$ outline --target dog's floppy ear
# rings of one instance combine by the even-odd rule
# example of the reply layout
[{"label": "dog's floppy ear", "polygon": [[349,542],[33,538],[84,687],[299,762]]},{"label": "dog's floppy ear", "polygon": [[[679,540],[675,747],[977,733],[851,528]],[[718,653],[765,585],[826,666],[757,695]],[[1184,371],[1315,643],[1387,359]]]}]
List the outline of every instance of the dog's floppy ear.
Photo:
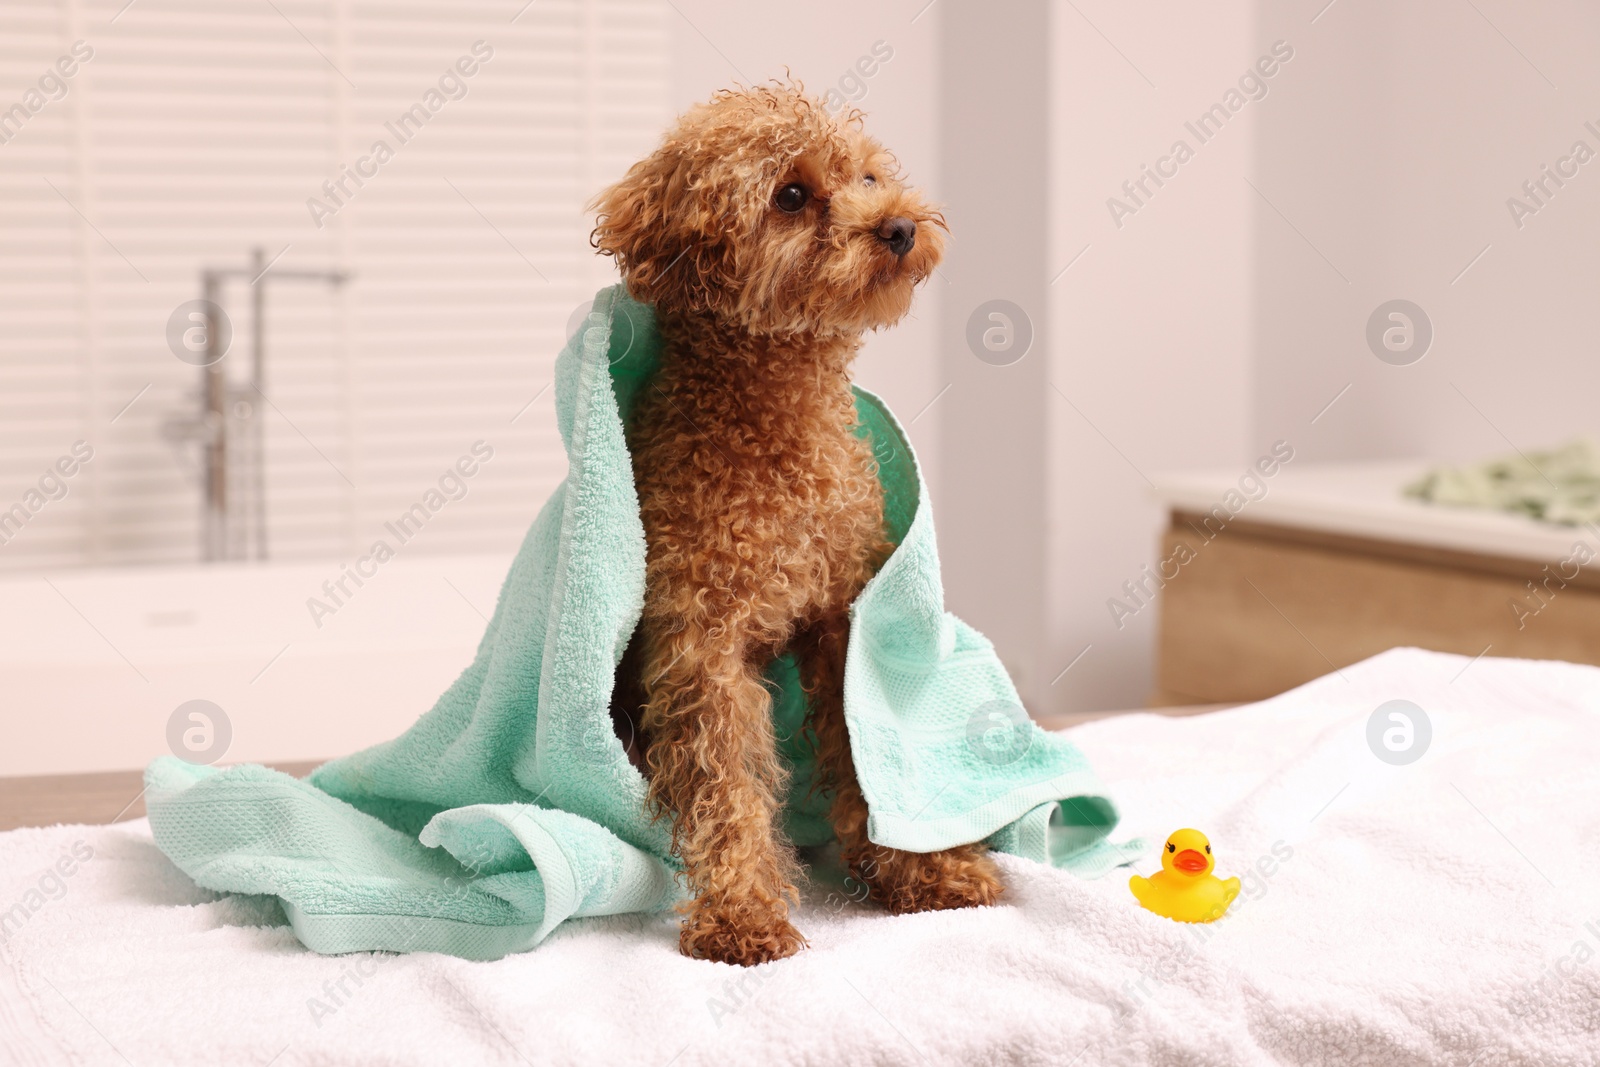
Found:
[{"label": "dog's floppy ear", "polygon": [[589,206],[598,213],[590,244],[603,255],[613,256],[631,295],[640,302],[704,310],[725,296],[730,283],[723,268],[727,250],[726,215],[716,218],[708,174],[691,183],[689,164],[670,143],[631,167],[622,179],[598,195]]},{"label": "dog's floppy ear", "polygon": [[671,170],[663,165],[662,153],[658,152],[632,166],[622,179],[595,197],[588,206],[597,212],[596,225],[591,235],[591,244],[600,254],[614,257],[631,295],[642,302],[655,303],[659,297],[667,262],[664,257],[667,227],[665,215],[666,187]]}]

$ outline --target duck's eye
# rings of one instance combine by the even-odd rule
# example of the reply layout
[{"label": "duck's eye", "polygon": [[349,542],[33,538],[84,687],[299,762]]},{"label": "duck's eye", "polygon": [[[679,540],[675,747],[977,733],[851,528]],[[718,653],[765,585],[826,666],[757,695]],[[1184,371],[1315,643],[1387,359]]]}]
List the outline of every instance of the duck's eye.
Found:
[{"label": "duck's eye", "polygon": [[1208,855],[1209,854],[1211,853],[1211,849],[1209,845],[1205,845],[1205,851]]},{"label": "duck's eye", "polygon": [[780,188],[775,197],[775,204],[780,210],[791,214],[796,213],[804,208],[809,199],[809,194],[803,185],[793,183]]},{"label": "duck's eye", "polygon": [[868,174],[863,177],[863,183],[869,186],[872,186],[876,184],[876,177],[870,174]]},{"label": "duck's eye", "polygon": [[1175,853],[1176,849],[1174,843],[1168,842],[1166,846],[1168,853]]}]

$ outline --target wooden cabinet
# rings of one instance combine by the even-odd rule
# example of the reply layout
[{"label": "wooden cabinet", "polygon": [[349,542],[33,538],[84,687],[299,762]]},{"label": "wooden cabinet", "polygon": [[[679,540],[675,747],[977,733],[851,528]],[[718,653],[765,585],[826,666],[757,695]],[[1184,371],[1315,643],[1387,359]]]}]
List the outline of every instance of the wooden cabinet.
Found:
[{"label": "wooden cabinet", "polygon": [[1365,485],[1355,467],[1330,480],[1347,491],[1330,493],[1326,469],[1303,470],[1233,516],[1202,506],[1210,491],[1221,497],[1216,480],[1195,479],[1163,486],[1172,509],[1160,556],[1169,561],[1160,593],[1156,706],[1262,699],[1395,646],[1413,646],[1462,654],[1551,659],[1600,664],[1600,529],[1549,526],[1516,517],[1434,507],[1400,497],[1406,466],[1373,465]]}]

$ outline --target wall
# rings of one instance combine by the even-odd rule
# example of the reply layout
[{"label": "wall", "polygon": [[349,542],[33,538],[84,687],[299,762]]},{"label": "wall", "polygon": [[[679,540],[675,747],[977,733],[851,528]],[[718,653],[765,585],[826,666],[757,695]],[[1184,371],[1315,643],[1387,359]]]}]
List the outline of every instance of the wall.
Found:
[{"label": "wall", "polygon": [[[1128,598],[1121,586],[1157,560],[1157,538],[1165,519],[1147,480],[1162,469],[1243,466],[1271,443],[1252,426],[1251,336],[1252,228],[1257,195],[1247,182],[1259,124],[1284,103],[1285,87],[1305,75],[1300,40],[1289,34],[1296,56],[1263,82],[1265,97],[1248,100],[1203,142],[1187,127],[1230,91],[1275,38],[1256,27],[1248,4],[1147,10],[1099,1],[1051,6],[1050,138],[1048,307],[1052,344],[1039,357],[1049,363],[1048,547],[1044,574],[1050,611],[1042,671],[1030,694],[1037,712],[1141,706],[1150,694],[1156,609]],[[1145,165],[1176,173],[1129,196],[1122,184],[1140,179]],[[1136,613],[1115,620],[1106,602],[1117,596]],[[1180,139],[1193,156],[1162,163]]]},{"label": "wall", "polygon": [[[1298,434],[1307,460],[1423,455],[1466,459],[1551,444],[1596,427],[1592,398],[1600,384],[1600,362],[1593,358],[1592,304],[1600,276],[1593,236],[1600,221],[1600,161],[1585,164],[1519,225],[1506,201],[1514,196],[1533,206],[1521,187],[1581,142],[1600,154],[1600,96],[1600,75],[1591,59],[1600,45],[1600,11],[1572,0],[1536,5],[1480,0],[1467,5],[1429,0],[1401,5],[1339,3],[1307,28],[1305,14],[1263,5],[1257,37],[1300,35],[1305,61],[1263,120],[1257,168],[1261,183],[1302,233],[1258,211],[1256,305],[1260,330],[1254,358],[1258,389],[1253,420],[1258,437]],[[1423,307],[1436,332],[1430,351],[1412,366],[1391,366],[1376,359],[1363,340],[1367,319],[1380,302],[1405,298]],[[1350,390],[1308,431],[1304,421],[1348,384]]]},{"label": "wall", "polygon": [[949,390],[942,409],[943,477],[937,494],[947,605],[993,640],[1026,704],[1037,709],[1049,597],[1041,577],[1047,565],[1048,491],[1048,360],[1053,328],[1045,309],[1049,240],[1048,149],[1046,94],[1049,49],[1046,5],[1036,3],[999,6],[961,2],[944,5],[939,97],[944,151],[942,178],[954,240],[943,274],[948,280],[941,322],[941,374]]}]

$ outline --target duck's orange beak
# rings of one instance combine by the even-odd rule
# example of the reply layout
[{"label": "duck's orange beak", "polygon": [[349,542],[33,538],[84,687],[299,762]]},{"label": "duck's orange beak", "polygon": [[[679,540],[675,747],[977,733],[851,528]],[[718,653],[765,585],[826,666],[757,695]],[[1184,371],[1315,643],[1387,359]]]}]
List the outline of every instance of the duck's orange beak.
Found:
[{"label": "duck's orange beak", "polygon": [[1186,872],[1197,873],[1205,871],[1208,865],[1206,857],[1196,850],[1186,849],[1174,856],[1173,865],[1177,868]]}]

